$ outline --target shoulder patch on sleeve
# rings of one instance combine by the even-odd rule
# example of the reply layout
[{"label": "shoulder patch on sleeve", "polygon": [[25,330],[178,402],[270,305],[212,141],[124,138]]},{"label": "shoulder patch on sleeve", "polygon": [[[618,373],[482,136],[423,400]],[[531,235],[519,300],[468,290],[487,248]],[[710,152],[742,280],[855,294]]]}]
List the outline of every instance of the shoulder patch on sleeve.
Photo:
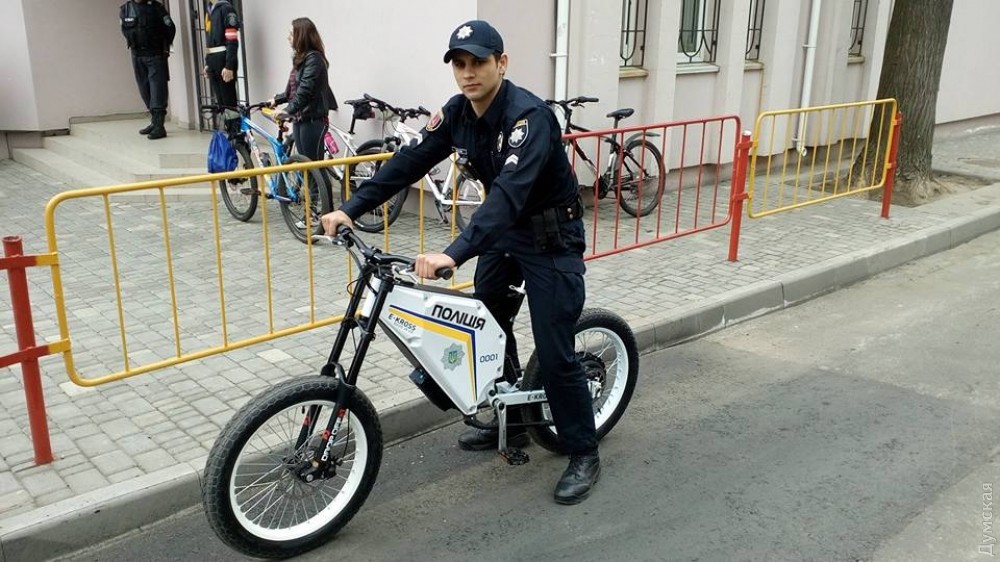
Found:
[{"label": "shoulder patch on sleeve", "polygon": [[239,19],[236,13],[231,11],[227,14],[225,22],[227,27],[238,28],[239,26]]},{"label": "shoulder patch on sleeve", "polygon": [[529,134],[528,121],[527,119],[521,119],[515,123],[508,138],[508,144],[510,148],[518,148],[523,144]]},{"label": "shoulder patch on sleeve", "polygon": [[425,128],[428,132],[432,132],[437,129],[444,122],[443,110],[439,110],[431,116],[430,120],[426,124]]}]

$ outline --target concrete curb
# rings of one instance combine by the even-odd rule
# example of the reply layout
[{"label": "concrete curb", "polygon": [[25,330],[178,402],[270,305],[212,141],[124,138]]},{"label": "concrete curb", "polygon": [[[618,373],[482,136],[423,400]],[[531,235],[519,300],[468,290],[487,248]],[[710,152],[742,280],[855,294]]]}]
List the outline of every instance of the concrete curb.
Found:
[{"label": "concrete curb", "polygon": [[[690,306],[682,307],[633,325],[641,352],[647,354],[773,311],[787,308],[919,258],[952,248],[1000,227],[1000,207],[988,207],[905,236],[778,276],[772,280],[733,290]],[[204,459],[185,463],[0,521],[0,562],[38,561],[68,554],[135,530],[194,506],[200,502],[200,480]],[[390,408],[380,414],[387,443],[459,421],[453,416],[440,411],[421,398]]]}]

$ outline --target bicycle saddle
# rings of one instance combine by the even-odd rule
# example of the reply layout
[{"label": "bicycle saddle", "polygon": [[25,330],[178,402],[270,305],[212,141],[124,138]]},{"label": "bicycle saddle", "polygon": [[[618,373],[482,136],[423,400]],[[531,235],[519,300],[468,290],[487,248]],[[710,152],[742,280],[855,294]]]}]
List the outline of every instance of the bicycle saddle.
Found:
[{"label": "bicycle saddle", "polygon": [[617,120],[624,119],[634,114],[634,108],[623,108],[611,112],[607,114],[608,118],[616,119]]}]

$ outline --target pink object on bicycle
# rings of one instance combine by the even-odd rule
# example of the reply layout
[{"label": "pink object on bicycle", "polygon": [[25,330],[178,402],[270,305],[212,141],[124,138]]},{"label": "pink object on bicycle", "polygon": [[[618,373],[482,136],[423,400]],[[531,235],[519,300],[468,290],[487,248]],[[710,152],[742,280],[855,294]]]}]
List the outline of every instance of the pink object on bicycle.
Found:
[{"label": "pink object on bicycle", "polygon": [[339,153],[340,149],[338,145],[334,136],[328,130],[324,136],[324,141],[326,148],[331,155],[335,155]]}]

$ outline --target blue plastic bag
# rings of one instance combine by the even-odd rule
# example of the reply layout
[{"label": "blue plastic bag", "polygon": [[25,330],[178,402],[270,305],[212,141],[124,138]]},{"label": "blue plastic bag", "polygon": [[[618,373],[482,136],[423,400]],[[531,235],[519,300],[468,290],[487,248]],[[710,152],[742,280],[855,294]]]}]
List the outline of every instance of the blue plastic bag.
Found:
[{"label": "blue plastic bag", "polygon": [[236,152],[226,134],[221,131],[216,130],[213,134],[209,146],[207,156],[207,168],[209,173],[216,173],[234,171],[237,167],[238,161]]}]

